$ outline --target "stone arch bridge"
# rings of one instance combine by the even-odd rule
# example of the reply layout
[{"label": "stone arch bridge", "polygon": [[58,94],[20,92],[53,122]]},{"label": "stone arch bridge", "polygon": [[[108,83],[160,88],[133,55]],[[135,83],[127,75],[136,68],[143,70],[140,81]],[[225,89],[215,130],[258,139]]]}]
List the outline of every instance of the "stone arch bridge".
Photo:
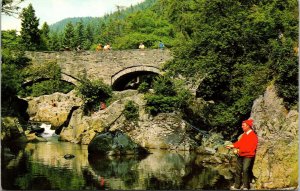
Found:
[{"label": "stone arch bridge", "polygon": [[102,51],[98,52],[90,51],[75,52],[73,51],[51,52],[26,52],[27,56],[32,59],[33,64],[42,64],[49,61],[56,61],[62,69],[62,80],[77,84],[79,80],[77,80],[80,76],[85,75],[91,80],[102,79],[104,83],[110,85],[115,89],[129,82],[140,75],[151,74],[161,74],[161,69],[164,63],[172,58],[171,54],[169,50],[164,50],[150,49],[148,50],[134,50]]}]

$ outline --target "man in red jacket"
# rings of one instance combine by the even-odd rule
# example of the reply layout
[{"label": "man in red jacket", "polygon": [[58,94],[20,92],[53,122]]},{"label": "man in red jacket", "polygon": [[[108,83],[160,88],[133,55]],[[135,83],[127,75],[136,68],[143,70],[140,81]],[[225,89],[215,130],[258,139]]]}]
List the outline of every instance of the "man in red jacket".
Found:
[{"label": "man in red jacket", "polygon": [[242,182],[243,184],[243,189],[248,190],[246,189],[250,189],[250,179],[252,175],[252,169],[255,157],[258,140],[257,136],[253,130],[252,128],[253,124],[253,119],[249,119],[242,122],[242,128],[244,132],[241,136],[241,138],[236,142],[230,145],[227,145],[226,148],[231,149],[231,148],[235,148],[234,152],[239,155],[238,156],[237,163],[237,167],[235,177],[235,182],[234,186],[231,187],[232,190],[239,189],[240,189],[241,185]]}]

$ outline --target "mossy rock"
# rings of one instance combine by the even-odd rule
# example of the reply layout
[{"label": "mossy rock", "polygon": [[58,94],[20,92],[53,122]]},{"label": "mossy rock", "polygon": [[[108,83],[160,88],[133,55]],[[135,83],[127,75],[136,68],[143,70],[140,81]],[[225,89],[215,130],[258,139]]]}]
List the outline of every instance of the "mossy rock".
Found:
[{"label": "mossy rock", "polygon": [[120,131],[114,131],[116,132],[112,132],[102,133],[96,136],[91,142],[88,147],[88,150],[89,154],[113,155],[126,155],[145,154],[149,152],[144,148],[132,141],[127,135]]},{"label": "mossy rock", "polygon": [[27,140],[22,127],[20,124],[18,119],[14,117],[5,117],[1,118],[1,141],[6,142],[17,141],[22,142],[26,142]]}]

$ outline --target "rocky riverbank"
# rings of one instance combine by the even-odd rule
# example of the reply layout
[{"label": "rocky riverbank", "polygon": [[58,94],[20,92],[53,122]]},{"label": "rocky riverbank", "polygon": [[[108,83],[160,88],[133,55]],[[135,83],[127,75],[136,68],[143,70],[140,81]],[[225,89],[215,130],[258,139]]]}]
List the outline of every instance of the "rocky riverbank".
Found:
[{"label": "rocky riverbank", "polygon": [[[120,131],[128,138],[125,142],[133,142],[132,146],[133,150],[138,147],[150,149],[165,149],[174,151],[179,150],[189,151],[193,150],[198,153],[197,162],[206,165],[210,165],[220,172],[228,179],[232,178],[234,170],[235,156],[223,146],[230,143],[223,139],[222,133],[208,132],[200,130],[197,135],[190,135],[191,125],[184,121],[179,113],[160,114],[154,117],[150,116],[145,111],[145,102],[143,98],[144,95],[132,90],[120,92],[115,95],[117,99],[104,110],[100,110],[94,113],[90,116],[85,116],[81,108],[82,102],[73,92],[66,94],[56,93],[51,95],[34,98],[27,98],[28,104],[29,105],[27,111],[31,120],[43,122],[46,121],[52,124],[53,129],[61,129],[60,138],[62,140],[80,144],[97,145],[99,137],[104,133]],[[255,121],[254,126],[259,138],[259,144],[253,172],[257,179],[252,189],[257,189],[296,188],[298,183],[298,113],[295,109],[289,111],[284,108],[282,99],[278,97],[274,86],[269,86],[264,94],[254,101],[251,117]],[[1,140],[5,142],[10,140],[35,141],[45,141],[22,128],[17,119],[9,118],[2,118],[2,133]],[[128,101],[132,101],[138,106],[139,116],[137,121],[128,121],[123,113],[125,105]],[[124,153],[120,145],[111,145],[110,149],[115,153]],[[125,153],[133,153],[129,148]],[[122,141],[124,135],[120,135]]]}]

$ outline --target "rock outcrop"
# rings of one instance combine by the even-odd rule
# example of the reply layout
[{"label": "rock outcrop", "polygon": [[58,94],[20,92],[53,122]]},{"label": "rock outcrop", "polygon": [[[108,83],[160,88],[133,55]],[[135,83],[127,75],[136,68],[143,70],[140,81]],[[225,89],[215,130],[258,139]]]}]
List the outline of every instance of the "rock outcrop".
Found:
[{"label": "rock outcrop", "polygon": [[169,114],[163,113],[151,118],[147,119],[149,120],[140,121],[137,123],[123,123],[119,128],[126,132],[135,142],[147,148],[178,150],[194,150],[199,145],[188,135],[187,131],[190,125],[183,120],[177,114],[167,113]]},{"label": "rock outcrop", "polygon": [[96,134],[96,133],[100,133],[107,129],[119,119],[122,115],[125,105],[127,101],[132,100],[139,103],[141,102],[141,98],[136,91],[129,90],[122,93],[117,93],[116,97],[117,101],[114,102],[108,107],[106,109],[95,112],[90,116],[85,116],[82,109],[78,109],[73,112],[71,119],[68,126],[63,128],[60,134],[60,140],[83,144],[89,144]]},{"label": "rock outcrop", "polygon": [[[117,94],[114,96],[117,100],[110,105],[106,109],[95,112],[90,116],[84,116],[81,109],[74,111],[69,124],[68,127],[63,128],[60,137],[61,140],[84,144],[89,144],[94,137],[105,130],[112,132],[120,130],[126,133],[133,141],[142,146],[148,148],[172,149],[181,150],[191,150],[196,148],[198,144],[191,138],[187,132],[189,128],[189,124],[182,120],[180,116],[176,114],[160,114],[155,117],[150,117],[145,111],[145,107],[146,102],[143,98],[143,94],[139,94],[136,90],[129,90]],[[123,114],[126,103],[132,101],[138,105],[139,111],[139,118],[138,122],[128,122]]]},{"label": "rock outcrop", "polygon": [[259,138],[259,143],[255,163],[253,170],[255,176],[258,178],[255,184],[255,189],[270,189],[292,187],[296,188],[298,184],[298,112],[295,110],[288,111],[283,104],[283,100],[277,96],[275,87],[271,84],[267,89],[264,95],[255,100],[252,110],[251,116],[254,120],[254,126]]},{"label": "rock outcrop", "polygon": [[25,133],[18,119],[14,117],[2,117],[1,120],[1,140],[2,144],[5,144],[12,141],[23,142],[27,142],[27,137],[26,139]]},{"label": "rock outcrop", "polygon": [[88,147],[88,150],[89,154],[110,155],[116,155],[118,156],[123,155],[134,155],[145,154],[149,153],[148,151],[139,145],[134,142],[125,134],[120,131],[117,131],[113,132],[101,133],[94,138],[91,142]]},{"label": "rock outcrop", "polygon": [[32,121],[43,122],[47,122],[51,124],[53,129],[59,127],[64,124],[67,119],[69,114],[73,107],[78,107],[82,105],[82,100],[75,95],[75,91],[73,90],[67,94],[59,93],[55,93],[50,95],[46,95],[38,97],[32,98],[31,97],[24,99],[28,101],[28,106],[27,113],[29,114],[31,122]]}]

